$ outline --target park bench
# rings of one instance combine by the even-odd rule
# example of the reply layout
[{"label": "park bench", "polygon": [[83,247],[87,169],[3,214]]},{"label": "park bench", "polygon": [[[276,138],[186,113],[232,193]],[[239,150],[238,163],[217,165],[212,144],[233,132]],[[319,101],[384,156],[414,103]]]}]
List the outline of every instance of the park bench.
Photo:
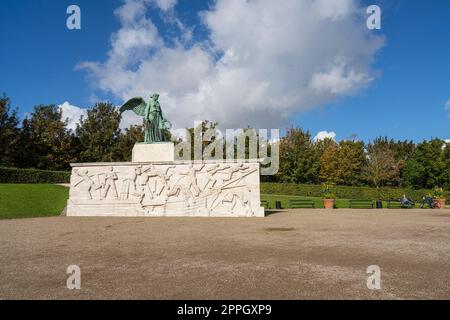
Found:
[{"label": "park bench", "polygon": [[267,200],[261,200],[260,202],[261,206],[267,209],[270,209],[269,205],[269,201]]},{"label": "park bench", "polygon": [[410,204],[412,205],[410,206],[403,205],[400,199],[390,199],[387,204],[387,208],[392,209],[410,208],[414,208],[414,204]]},{"label": "park bench", "polygon": [[352,209],[374,209],[374,204],[376,203],[372,200],[353,200],[353,199],[349,201],[349,207]]},{"label": "park bench", "polygon": [[399,199],[391,199],[389,200],[388,201],[387,208],[391,209],[402,208],[402,205]]},{"label": "park bench", "polygon": [[312,200],[306,200],[308,199],[302,200],[295,200],[291,199],[290,201],[289,199],[289,207],[292,208],[315,208],[315,202]]}]

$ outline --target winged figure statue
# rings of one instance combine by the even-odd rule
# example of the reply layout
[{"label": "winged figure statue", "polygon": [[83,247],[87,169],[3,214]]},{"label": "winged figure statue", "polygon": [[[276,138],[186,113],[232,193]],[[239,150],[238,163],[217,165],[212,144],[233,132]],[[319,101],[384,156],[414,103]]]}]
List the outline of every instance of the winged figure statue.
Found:
[{"label": "winged figure statue", "polygon": [[156,143],[165,141],[164,131],[171,128],[170,122],[165,119],[162,113],[159,101],[158,100],[160,95],[156,93],[151,96],[150,100],[147,104],[144,99],[140,97],[136,97],[131,99],[124,104],[120,109],[120,113],[131,110],[136,114],[140,116],[144,117],[145,129],[145,136],[144,143]]}]

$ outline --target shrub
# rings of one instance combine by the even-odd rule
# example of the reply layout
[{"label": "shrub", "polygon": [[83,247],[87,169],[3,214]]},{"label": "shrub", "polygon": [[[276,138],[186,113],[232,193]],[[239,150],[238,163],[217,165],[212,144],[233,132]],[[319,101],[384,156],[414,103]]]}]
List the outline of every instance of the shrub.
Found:
[{"label": "shrub", "polygon": [[[416,190],[408,188],[381,188],[361,187],[339,186],[333,186],[333,192],[337,199],[346,199],[365,200],[369,199],[374,200],[381,200],[386,201],[390,199],[398,199],[405,195],[417,202],[422,201],[422,197],[430,193],[430,190],[420,189],[421,190]],[[322,197],[321,185],[290,184],[268,183],[261,183],[261,193],[264,194],[289,195],[311,197]],[[444,197],[448,199],[450,198],[450,194],[448,191],[444,193]]]},{"label": "shrub", "polygon": [[437,187],[438,186],[434,187],[430,194],[430,197],[434,199],[441,199],[446,196],[445,195],[443,188]]},{"label": "shrub", "polygon": [[0,167],[0,183],[13,183],[17,184],[26,183],[69,183],[71,173],[64,171],[51,171],[32,169],[24,169],[10,168]]},{"label": "shrub", "polygon": [[335,199],[336,197],[334,193],[334,184],[330,183],[323,183],[321,186],[321,192],[323,199]]}]

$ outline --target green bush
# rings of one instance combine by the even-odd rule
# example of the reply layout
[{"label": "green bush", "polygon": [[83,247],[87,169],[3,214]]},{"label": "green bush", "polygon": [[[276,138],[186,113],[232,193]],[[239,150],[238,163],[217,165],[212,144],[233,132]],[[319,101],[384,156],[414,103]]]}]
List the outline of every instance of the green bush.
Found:
[{"label": "green bush", "polygon": [[[333,186],[333,192],[337,199],[373,200],[381,200],[386,201],[390,199],[398,199],[405,195],[417,202],[422,200],[422,197],[430,193],[430,190],[421,189],[417,190],[406,188],[379,188],[379,189],[367,187],[366,187]],[[286,195],[310,197],[322,197],[321,186],[317,185],[291,184],[269,183],[261,183],[261,194],[267,194]],[[445,198],[450,199],[450,192],[446,191],[445,194]]]},{"label": "green bush", "polygon": [[32,169],[24,169],[10,168],[0,167],[0,183],[12,183],[16,184],[33,183],[70,183],[70,172],[62,171],[51,171]]}]

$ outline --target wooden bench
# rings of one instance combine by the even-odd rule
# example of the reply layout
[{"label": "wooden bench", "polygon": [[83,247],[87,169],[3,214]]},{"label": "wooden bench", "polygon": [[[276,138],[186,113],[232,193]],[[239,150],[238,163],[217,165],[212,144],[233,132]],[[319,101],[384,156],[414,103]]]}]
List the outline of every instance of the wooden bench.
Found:
[{"label": "wooden bench", "polygon": [[414,208],[415,206],[415,204],[414,203],[409,206],[404,205],[402,204],[400,199],[392,199],[388,200],[387,208],[392,209],[399,209],[406,208],[406,209],[410,208]]},{"label": "wooden bench", "polygon": [[270,209],[269,202],[270,201],[265,200],[261,200],[260,203],[261,206],[267,209]]},{"label": "wooden bench", "polygon": [[388,200],[387,208],[391,209],[395,209],[402,208],[402,205],[399,199],[392,199]]},{"label": "wooden bench", "polygon": [[351,199],[349,203],[349,207],[352,209],[374,209],[375,202],[372,200],[355,200]]},{"label": "wooden bench", "polygon": [[308,199],[302,200],[295,200],[291,199],[290,201],[289,199],[289,207],[292,208],[315,208],[315,202],[312,200],[306,200]]}]

